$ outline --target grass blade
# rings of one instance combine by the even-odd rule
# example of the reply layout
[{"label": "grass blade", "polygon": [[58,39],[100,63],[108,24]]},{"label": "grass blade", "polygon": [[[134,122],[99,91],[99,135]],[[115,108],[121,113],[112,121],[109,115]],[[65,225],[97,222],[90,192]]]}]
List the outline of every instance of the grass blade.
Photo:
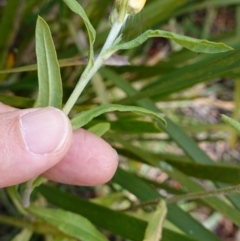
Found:
[{"label": "grass blade", "polygon": [[[167,206],[168,208],[167,219],[174,224],[180,229],[193,238],[197,237],[199,240],[210,241],[220,241],[220,239],[204,227],[192,217],[187,213],[180,209],[177,205],[173,204],[168,204]],[[142,201],[148,201],[158,199],[162,197],[157,190],[153,187],[138,177],[121,169],[118,169],[112,181],[118,184],[133,194]]]},{"label": "grass blade", "polygon": [[[204,164],[215,164],[207,155],[203,150],[201,150],[195,142],[177,125],[169,119],[165,118],[167,122],[167,126],[162,125],[159,121],[157,124],[159,128],[166,132],[184,151],[191,160],[193,162]],[[136,94],[137,92],[130,84],[120,77],[113,72],[107,69],[102,69],[101,73],[106,77],[110,79],[129,96]],[[148,99],[144,99],[136,102],[137,104],[143,107],[153,111],[159,111],[153,102]],[[240,204],[239,197],[235,196],[230,196],[232,197],[227,196],[230,201],[234,204],[234,206],[240,209]],[[234,215],[233,218],[237,220],[237,224],[239,222],[239,218]],[[224,187],[224,185],[220,184],[215,184],[219,187]],[[218,206],[223,210],[226,208]],[[235,54],[240,55],[240,51]],[[234,64],[236,55],[232,60],[232,62],[234,58]]]},{"label": "grass blade", "polygon": [[217,163],[218,164],[202,164],[189,162],[185,161],[171,160],[166,160],[166,162],[189,176],[191,176],[197,178],[211,180],[215,182],[219,182],[233,184],[239,184],[240,176],[240,169],[239,165],[233,165]]},{"label": "grass blade", "polygon": [[[111,232],[119,235],[127,239],[135,241],[142,241],[144,237],[144,233],[147,226],[147,222],[125,214],[121,212],[114,211],[110,209],[88,201],[81,198],[65,192],[53,187],[43,185],[37,188],[37,189],[49,202],[62,208],[81,215],[84,216],[96,225],[110,231]],[[198,239],[177,233],[167,229],[163,229],[163,237],[162,241],[176,240],[181,241],[209,241],[206,239]],[[214,241],[219,241],[219,239],[214,239],[214,235],[212,235],[213,239],[208,239]]]},{"label": "grass blade", "polygon": [[196,84],[216,78],[227,72],[237,69],[239,65],[240,61],[240,50],[236,51],[231,51],[230,53],[218,54],[205,59],[194,64],[190,65],[184,67],[171,72],[158,79],[144,88],[144,90],[136,92],[135,94],[132,94],[132,96],[120,101],[121,104],[126,104],[132,103],[145,98],[158,97],[158,99],[164,98],[169,95],[190,87]]}]

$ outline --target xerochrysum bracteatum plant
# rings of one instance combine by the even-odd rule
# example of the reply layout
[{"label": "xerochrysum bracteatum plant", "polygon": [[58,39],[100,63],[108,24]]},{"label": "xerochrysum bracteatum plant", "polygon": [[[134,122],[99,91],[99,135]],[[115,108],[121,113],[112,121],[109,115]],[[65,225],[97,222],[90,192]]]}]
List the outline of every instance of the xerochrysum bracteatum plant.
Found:
[{"label": "xerochrysum bracteatum plant", "polygon": [[[80,96],[82,92],[93,76],[104,63],[108,59],[119,50],[130,49],[138,46],[143,43],[149,38],[158,37],[162,37],[170,39],[188,49],[196,52],[215,53],[231,50],[232,48],[222,43],[217,43],[204,40],[200,40],[185,36],[162,30],[148,30],[136,38],[128,42],[122,42],[122,30],[127,22],[128,18],[140,12],[144,6],[147,0],[116,0],[115,5],[110,17],[112,26],[108,36],[98,56],[94,54],[94,44],[96,36],[96,32],[81,5],[75,0],[63,0],[70,9],[81,16],[87,29],[89,40],[89,46],[88,63],[77,84],[74,90],[65,104],[62,110],[66,115],[68,115]],[[36,32],[36,48],[39,84],[39,94],[35,106],[42,107],[50,105],[62,109],[62,84],[57,56],[49,28],[46,22],[40,16],[37,21]],[[71,121],[74,129],[84,126],[94,118],[101,114],[112,111],[130,111],[150,116],[164,123],[164,119],[156,113],[143,108],[108,104],[109,105],[102,105],[96,108],[88,111],[84,111],[74,116]],[[26,192],[28,197],[24,197],[24,206],[29,206],[29,190]],[[44,87],[49,85],[49,90]],[[44,48],[46,51],[42,51]]]},{"label": "xerochrysum bracteatum plant", "polygon": [[[171,40],[192,51],[199,53],[217,53],[231,50],[232,48],[222,43],[217,43],[204,40],[200,40],[166,31],[160,30],[148,30],[130,41],[126,42],[122,41],[123,28],[127,23],[129,17],[139,13],[145,7],[146,0],[116,0],[111,14],[110,15],[111,29],[107,38],[99,53],[94,54],[94,45],[96,37],[96,32],[81,5],[75,0],[63,0],[68,7],[82,18],[87,30],[89,43],[88,62],[85,69],[81,75],[77,84],[74,90],[63,106],[62,97],[63,93],[61,76],[59,68],[59,63],[49,28],[46,22],[40,16],[37,21],[36,32],[36,48],[39,86],[39,93],[35,105],[37,107],[53,106],[62,110],[68,116],[81,95],[83,91],[92,78],[105,62],[119,50],[125,50],[134,48],[140,45],[150,38],[159,37],[163,37]],[[102,114],[113,111],[132,112],[153,118],[157,122],[166,125],[165,120],[157,113],[141,107],[133,106],[127,106],[112,104],[105,104],[97,107],[74,115],[71,119],[73,129],[77,129],[87,124],[96,117]],[[38,177],[34,180],[30,180],[26,185],[22,200],[22,204],[19,197],[15,189],[9,189],[9,193],[19,211],[25,215],[29,212],[27,208],[30,206],[30,196],[32,189],[42,181]],[[41,214],[29,209],[36,217]]]},{"label": "xerochrysum bracteatum plant", "polygon": [[[212,53],[222,52],[230,50],[231,48],[221,43],[216,43],[210,42],[206,40],[198,40],[184,36],[165,31],[157,30],[149,30],[144,33],[135,39],[126,43],[122,43],[121,39],[121,31],[123,27],[127,21],[129,16],[137,13],[141,11],[144,6],[146,1],[134,0],[115,0],[115,7],[113,11],[111,19],[112,23],[112,27],[103,47],[98,56],[94,61],[93,56],[93,46],[95,38],[95,31],[92,26],[89,20],[85,20],[85,23],[88,30],[90,40],[89,61],[88,65],[80,78],[78,83],[75,89],[67,102],[63,108],[63,111],[68,114],[86,86],[92,77],[103,64],[107,59],[119,50],[128,49],[136,47],[144,42],[149,38],[154,37],[163,37],[171,39],[175,41],[185,47],[193,51],[199,52]],[[81,12],[84,10],[74,1],[68,1],[64,0],[69,7],[74,11],[84,14],[86,18],[85,13]]]}]

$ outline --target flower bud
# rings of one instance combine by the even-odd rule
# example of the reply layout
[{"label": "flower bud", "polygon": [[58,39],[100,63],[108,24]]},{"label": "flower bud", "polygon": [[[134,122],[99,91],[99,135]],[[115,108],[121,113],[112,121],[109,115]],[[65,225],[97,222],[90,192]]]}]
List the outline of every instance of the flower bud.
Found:
[{"label": "flower bud", "polygon": [[[136,14],[141,11],[144,6],[146,2],[146,0],[129,0],[128,2],[128,6],[127,13],[131,15],[134,14]],[[118,8],[121,4],[122,0],[115,0],[117,6]]]}]

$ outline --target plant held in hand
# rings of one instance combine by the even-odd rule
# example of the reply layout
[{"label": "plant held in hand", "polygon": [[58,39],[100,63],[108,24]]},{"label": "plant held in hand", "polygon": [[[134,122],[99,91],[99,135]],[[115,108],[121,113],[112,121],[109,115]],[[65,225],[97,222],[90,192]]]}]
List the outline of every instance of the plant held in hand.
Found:
[{"label": "plant held in hand", "polygon": [[[35,103],[35,107],[53,106],[63,111],[68,116],[69,114],[87,85],[92,78],[105,62],[108,59],[119,50],[131,49],[140,45],[150,38],[157,37],[162,37],[173,40],[182,46],[192,51],[207,53],[217,53],[231,50],[232,48],[222,43],[218,43],[196,39],[167,31],[159,30],[149,30],[132,40],[127,42],[123,42],[121,33],[124,25],[126,25],[129,16],[137,14],[144,8],[147,0],[115,0],[115,7],[111,14],[111,21],[112,25],[108,36],[99,54],[94,54],[94,44],[96,37],[96,32],[83,8],[76,0],[63,0],[72,11],[81,16],[86,27],[89,41],[89,48],[87,65],[80,77],[78,82],[66,103],[63,106],[62,99],[63,93],[61,76],[59,67],[59,63],[49,27],[45,21],[40,16],[37,21],[36,32],[36,47],[39,89],[38,97]],[[31,214],[50,225],[55,227],[60,233],[77,239],[86,240],[94,240],[94,235],[101,237],[97,240],[105,241],[105,237],[101,236],[88,221],[83,218],[79,215],[64,211],[54,210],[31,206],[29,209],[30,203],[30,195],[35,186],[41,184],[42,180],[38,178],[35,180],[30,180],[25,186],[25,191],[22,198],[23,204],[20,200],[20,196],[14,187],[9,189],[9,194],[15,205],[22,214],[27,215]],[[112,104],[104,104],[92,109],[83,111],[75,115],[71,118],[71,122],[73,130],[83,127],[95,118],[103,114],[114,111],[130,112],[150,117],[156,121],[160,125],[165,126],[166,122],[162,116],[151,110],[136,106],[128,106]],[[146,232],[145,241],[152,240],[151,228],[158,229],[154,237],[159,240],[163,221],[167,212],[164,201],[159,206],[149,228],[150,232]],[[98,132],[103,133],[109,130],[110,126],[106,127]],[[84,223],[84,227],[81,229],[79,222]],[[77,225],[76,228],[72,223],[72,218]],[[89,233],[92,239],[88,238]]]}]

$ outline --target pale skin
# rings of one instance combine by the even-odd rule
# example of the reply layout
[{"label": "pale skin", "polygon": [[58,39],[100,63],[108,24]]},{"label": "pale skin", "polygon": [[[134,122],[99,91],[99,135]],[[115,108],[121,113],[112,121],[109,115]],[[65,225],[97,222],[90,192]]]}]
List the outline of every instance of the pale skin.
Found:
[{"label": "pale skin", "polygon": [[116,152],[109,144],[99,137],[85,130],[80,129],[73,132],[68,118],[60,111],[52,107],[42,108],[36,108],[20,110],[0,103],[0,187],[5,187],[15,185],[24,182],[41,175],[50,180],[62,183],[74,185],[97,185],[102,184],[110,180],[115,173],[118,163],[118,157]]}]

